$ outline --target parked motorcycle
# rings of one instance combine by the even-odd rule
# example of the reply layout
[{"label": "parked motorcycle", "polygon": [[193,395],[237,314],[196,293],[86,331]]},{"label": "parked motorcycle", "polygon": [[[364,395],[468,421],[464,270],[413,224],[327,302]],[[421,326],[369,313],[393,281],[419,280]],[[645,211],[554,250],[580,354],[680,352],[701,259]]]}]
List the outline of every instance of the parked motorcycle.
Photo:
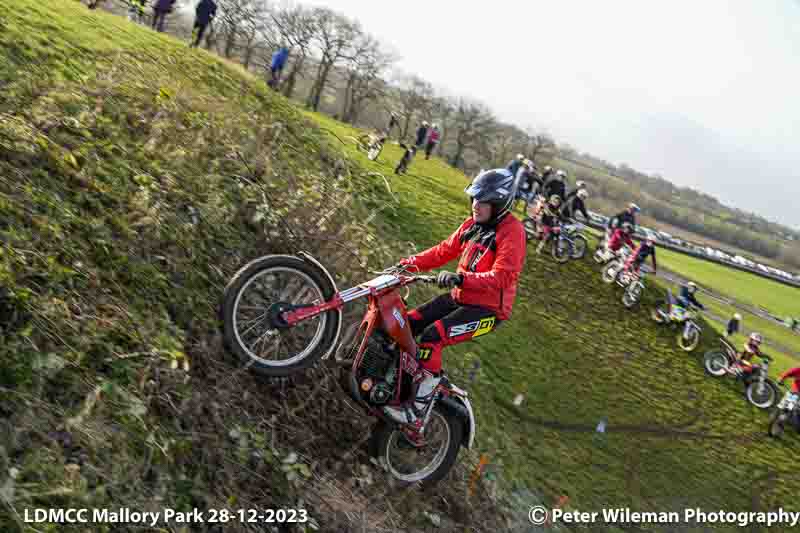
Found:
[{"label": "parked motorcycle", "polygon": [[738,359],[736,350],[726,339],[720,338],[722,349],[709,351],[705,354],[703,363],[705,372],[710,375],[717,378],[732,374],[737,380],[741,379],[744,383],[746,396],[749,402],[760,409],[768,409],[773,406],[779,394],[778,386],[774,380],[769,377],[769,367],[772,360],[768,355],[761,355],[762,364],[753,364],[752,372],[746,374],[735,364]]},{"label": "parked motorcycle", "polygon": [[800,401],[800,395],[793,392],[783,384],[780,385],[787,389],[783,397],[775,409],[771,414],[768,430],[768,434],[772,437],[778,438],[783,435],[786,425],[791,424],[799,434],[800,432]]},{"label": "parked motorcycle", "polygon": [[397,424],[383,414],[382,406],[399,405],[410,398],[413,383],[423,379],[422,369],[416,358],[417,345],[411,331],[404,298],[398,292],[416,283],[435,283],[435,276],[411,275],[405,268],[393,267],[376,273],[377,277],[340,292],[327,270],[309,254],[302,252],[296,256],[272,255],[259,258],[242,267],[232,278],[225,289],[222,307],[223,330],[226,347],[242,359],[255,371],[270,376],[285,376],[304,371],[332,353],[340,337],[343,306],[361,298],[367,298],[368,307],[356,333],[346,347],[339,347],[350,367],[341,374],[344,388],[366,414],[379,419],[370,437],[370,449],[401,484],[419,483],[424,486],[433,485],[446,475],[455,462],[461,446],[472,448],[476,429],[475,418],[467,393],[443,377],[424,415],[414,426]]},{"label": "parked motorcycle", "polygon": [[693,351],[699,344],[701,337],[702,329],[696,321],[697,313],[696,309],[689,309],[677,304],[670,290],[668,290],[666,299],[657,303],[656,307],[651,311],[651,316],[655,322],[663,325],[667,325],[675,327],[680,326],[680,330],[677,336],[677,343],[680,348],[687,352]]}]

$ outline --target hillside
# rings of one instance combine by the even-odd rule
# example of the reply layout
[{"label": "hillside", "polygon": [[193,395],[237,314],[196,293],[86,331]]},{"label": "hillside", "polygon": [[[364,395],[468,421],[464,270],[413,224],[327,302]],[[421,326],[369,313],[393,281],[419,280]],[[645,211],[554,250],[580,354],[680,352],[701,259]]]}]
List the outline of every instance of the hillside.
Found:
[{"label": "hillside", "polygon": [[[0,376],[1,531],[35,531],[20,520],[22,509],[38,507],[233,508],[304,507],[323,531],[421,531],[430,523],[423,511],[442,517],[440,531],[507,531],[506,516],[523,525],[530,501],[492,500],[490,481],[467,503],[467,480],[481,452],[492,460],[499,494],[525,487],[550,506],[568,496],[567,508],[594,510],[607,506],[659,511],[698,506],[710,510],[793,509],[798,488],[791,461],[800,450],[795,434],[777,442],[766,439],[766,414],[748,408],[736,386],[706,379],[697,361],[716,342],[709,337],[692,357],[676,350],[673,333],[655,329],[644,310],[624,311],[616,288],[604,285],[590,261],[560,266],[529,251],[512,320],[482,341],[445,351],[445,368],[474,398],[478,424],[477,447],[434,495],[393,490],[360,449],[369,421],[354,416],[324,366],[287,383],[263,382],[221,351],[216,310],[226,281],[244,262],[262,254],[308,250],[332,269],[340,288],[367,278],[369,271],[445,238],[468,214],[464,176],[438,160],[417,159],[406,176],[390,173],[401,149],[389,145],[377,163],[368,162],[347,139],[358,132],[320,114],[303,112],[236,66],[108,14],[88,11],[79,2],[22,0],[4,17],[0,34],[0,252],[0,356],[4,362]],[[413,291],[410,304],[420,303],[437,291]],[[477,359],[482,366],[474,384],[466,377]],[[229,524],[224,531],[257,530],[256,526]],[[650,281],[646,305],[660,292]],[[769,471],[778,473],[773,486],[763,480]],[[521,407],[511,401],[519,392],[525,396]]]}]

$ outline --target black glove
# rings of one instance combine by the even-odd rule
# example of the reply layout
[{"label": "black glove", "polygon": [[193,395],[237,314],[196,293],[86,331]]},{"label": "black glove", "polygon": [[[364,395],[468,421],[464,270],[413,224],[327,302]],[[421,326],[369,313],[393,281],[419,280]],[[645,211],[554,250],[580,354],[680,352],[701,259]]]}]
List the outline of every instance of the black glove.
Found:
[{"label": "black glove", "polygon": [[463,282],[463,275],[450,272],[440,272],[437,279],[438,286],[441,288],[451,288],[456,286],[460,286]]}]

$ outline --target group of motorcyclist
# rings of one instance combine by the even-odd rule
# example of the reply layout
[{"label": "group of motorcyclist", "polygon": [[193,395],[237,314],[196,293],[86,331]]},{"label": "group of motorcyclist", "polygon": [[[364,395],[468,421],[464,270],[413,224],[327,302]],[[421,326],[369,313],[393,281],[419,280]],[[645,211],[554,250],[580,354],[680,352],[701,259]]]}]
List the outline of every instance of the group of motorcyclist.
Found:
[{"label": "group of motorcyclist", "polygon": [[[439,272],[437,286],[451,290],[409,312],[413,336],[419,336],[417,358],[423,370],[421,379],[415,382],[409,402],[400,407],[384,407],[384,414],[400,423],[420,426],[425,410],[442,378],[442,351],[444,347],[468,341],[496,330],[502,322],[510,318],[517,291],[517,282],[525,261],[526,237],[522,222],[511,213],[518,200],[524,200],[527,208],[540,195],[547,199],[541,206],[542,247],[554,227],[580,211],[588,220],[584,201],[588,196],[585,183],[578,181],[574,190],[566,194],[565,172],[546,167],[540,175],[532,161],[520,155],[505,168],[482,170],[464,190],[471,200],[472,214],[447,239],[427,250],[401,260],[397,266],[409,271],[423,272],[433,270],[458,258],[456,272]],[[606,229],[605,249],[615,254],[624,243],[634,248],[633,237],[639,207],[632,203],[623,211],[610,219]],[[761,334],[752,332],[729,372],[741,378],[753,371],[752,358],[763,355],[760,349],[763,340]],[[648,257],[652,257],[653,267],[657,268],[654,240],[646,238],[636,247],[625,263],[625,268],[637,272]],[[674,306],[706,308],[697,298],[697,285],[691,281],[681,287]],[[800,368],[794,368],[781,375],[779,380],[794,378],[792,392],[800,394]]]}]

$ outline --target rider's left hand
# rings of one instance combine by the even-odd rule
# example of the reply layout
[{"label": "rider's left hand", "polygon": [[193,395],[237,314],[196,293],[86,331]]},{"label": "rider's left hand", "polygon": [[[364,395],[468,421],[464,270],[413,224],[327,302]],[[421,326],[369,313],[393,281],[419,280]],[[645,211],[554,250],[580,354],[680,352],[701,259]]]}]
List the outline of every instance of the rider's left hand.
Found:
[{"label": "rider's left hand", "polygon": [[438,286],[441,288],[451,288],[456,286],[460,286],[463,282],[463,275],[444,271],[446,272],[440,272],[437,279]]}]

